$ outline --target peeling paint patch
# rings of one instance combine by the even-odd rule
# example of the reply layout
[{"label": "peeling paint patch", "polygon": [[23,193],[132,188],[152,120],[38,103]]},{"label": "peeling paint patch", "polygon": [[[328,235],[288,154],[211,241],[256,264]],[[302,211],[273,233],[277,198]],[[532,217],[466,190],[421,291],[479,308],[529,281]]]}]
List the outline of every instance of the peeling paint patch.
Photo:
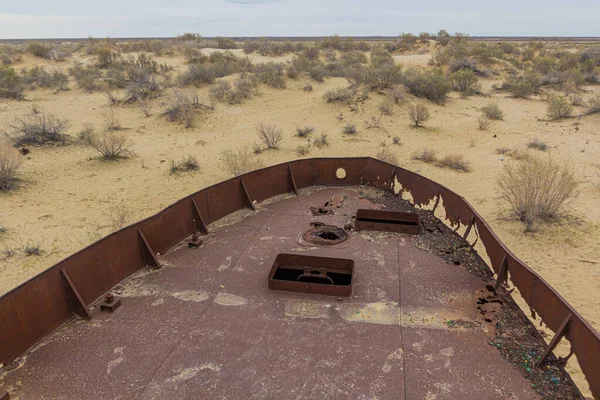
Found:
[{"label": "peeling paint patch", "polygon": [[247,303],[246,299],[242,298],[242,297],[231,294],[224,293],[220,293],[215,297],[214,302],[220,305],[229,306],[239,306],[243,305]]},{"label": "peeling paint patch", "polygon": [[195,377],[200,372],[205,370],[209,370],[215,372],[220,372],[221,369],[219,365],[211,363],[207,363],[198,366],[186,368],[182,370],[178,374],[171,377],[166,380],[169,383],[178,383],[186,381],[191,379]]},{"label": "peeling paint patch", "polygon": [[106,373],[110,375],[113,369],[122,363],[123,359],[123,353],[124,347],[118,347],[114,349],[113,353],[119,357],[109,361],[107,364],[107,369]]},{"label": "peeling paint patch", "polygon": [[288,300],[284,306],[284,312],[286,316],[296,318],[302,318],[317,319],[328,318],[331,305],[327,303],[307,301],[297,300]]},{"label": "peeling paint patch", "polygon": [[375,302],[373,303],[342,305],[339,310],[340,316],[347,321],[389,325],[396,325],[400,323],[400,309],[398,303],[392,302]]},{"label": "peeling paint patch", "polygon": [[388,355],[384,364],[382,367],[382,371],[386,374],[390,372],[393,366],[393,362],[394,363],[400,366],[401,366],[401,362],[403,358],[403,350],[400,348],[398,348]]},{"label": "peeling paint patch", "polygon": [[219,266],[218,269],[219,271],[223,271],[227,269],[231,266],[232,257],[231,256],[227,256],[224,263]]},{"label": "peeling paint patch", "polygon": [[199,302],[206,301],[209,297],[208,293],[204,291],[196,291],[189,290],[185,291],[177,292],[170,294],[174,297],[184,301],[188,301]]}]

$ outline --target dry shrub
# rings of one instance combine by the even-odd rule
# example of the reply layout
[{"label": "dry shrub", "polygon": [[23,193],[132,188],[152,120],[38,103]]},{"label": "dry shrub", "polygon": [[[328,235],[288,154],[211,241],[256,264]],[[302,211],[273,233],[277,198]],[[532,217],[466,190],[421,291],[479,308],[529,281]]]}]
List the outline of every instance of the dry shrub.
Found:
[{"label": "dry shrub", "polygon": [[402,139],[398,136],[394,136],[392,139],[394,145],[402,145],[401,140]]},{"label": "dry shrub", "polygon": [[382,115],[392,115],[393,113],[393,105],[394,105],[391,101],[385,100],[379,105],[379,107],[378,108]]},{"label": "dry shrub", "polygon": [[186,128],[190,128],[195,125],[196,117],[195,111],[198,104],[199,104],[197,95],[188,96],[181,92],[175,92],[175,97],[163,113],[167,120],[171,122],[183,124]]},{"label": "dry shrub", "polygon": [[297,134],[296,136],[304,138],[309,137],[307,136],[315,131],[315,128],[311,126],[304,126],[302,127],[298,127],[296,128]]},{"label": "dry shrub", "polygon": [[548,149],[548,145],[544,142],[543,142],[538,139],[535,139],[530,142],[529,142],[527,146],[528,148],[532,148],[541,151],[545,151]]},{"label": "dry shrub", "polygon": [[68,137],[65,133],[69,126],[69,122],[58,118],[48,113],[41,111],[36,112],[35,110],[23,117],[17,117],[9,126],[12,131],[9,136],[15,143],[16,146],[29,145],[38,145],[64,143],[68,141]]},{"label": "dry shrub", "polygon": [[366,129],[381,129],[380,122],[381,124],[381,119],[377,117],[373,116],[371,118],[366,120],[365,123]]},{"label": "dry shrub", "polygon": [[357,130],[356,125],[355,125],[351,123],[347,123],[342,129],[343,134],[345,134],[352,135],[357,133]]},{"label": "dry shrub", "polygon": [[322,148],[326,146],[329,146],[329,143],[326,134],[322,134],[322,135],[315,139],[313,145],[318,148]]},{"label": "dry shrub", "polygon": [[563,97],[558,96],[550,98],[547,110],[547,115],[550,120],[557,120],[570,117],[573,111],[573,106]]},{"label": "dry shrub", "polygon": [[503,120],[504,116],[504,113],[500,108],[497,103],[493,102],[492,102],[487,105],[481,108],[483,115],[487,118],[491,120]]},{"label": "dry shrub", "polygon": [[138,108],[141,110],[146,117],[150,117],[152,114],[152,104],[150,99],[148,98],[139,98],[137,101]]},{"label": "dry shrub", "polygon": [[304,156],[310,153],[310,145],[308,144],[306,145],[300,145],[296,148],[296,152],[298,156]]},{"label": "dry shrub", "polygon": [[272,87],[282,89],[286,87],[285,77],[284,72],[285,66],[282,64],[273,63],[273,62],[262,64],[257,64],[253,67],[253,71],[260,82]]},{"label": "dry shrub", "polygon": [[222,163],[224,169],[231,174],[237,176],[263,167],[264,165],[261,161],[253,157],[253,156],[249,151],[242,149],[236,150],[227,150],[221,153]]},{"label": "dry shrub", "polygon": [[35,242],[28,242],[23,246],[22,250],[25,256],[40,256],[43,252],[39,243]]},{"label": "dry shrub", "polygon": [[478,126],[480,130],[487,130],[491,124],[491,122],[487,117],[483,116],[481,116],[478,120]]},{"label": "dry shrub", "polygon": [[200,169],[199,163],[196,157],[192,155],[185,156],[180,161],[176,162],[173,159],[171,162],[170,173],[173,174],[180,172],[192,171],[196,171]]},{"label": "dry shrub", "polygon": [[534,94],[538,94],[542,85],[540,76],[534,72],[528,72],[521,76],[510,76],[502,83],[502,89],[508,90],[512,95],[513,97],[520,98],[526,98]]},{"label": "dry shrub", "polygon": [[500,148],[496,148],[495,153],[498,154],[503,155],[510,154],[511,150],[509,147],[498,147]]},{"label": "dry shrub", "polygon": [[412,158],[415,160],[422,161],[426,163],[433,163],[437,161],[437,156],[436,152],[432,149],[423,149],[423,150],[414,154],[413,154]]},{"label": "dry shrub", "polygon": [[259,137],[265,145],[267,150],[272,149],[279,149],[280,143],[283,139],[283,135],[281,130],[274,125],[264,124],[259,124],[257,127],[257,133]]},{"label": "dry shrub", "polygon": [[51,55],[52,47],[49,45],[39,42],[35,41],[33,42],[29,42],[27,45],[27,51],[33,55],[36,56],[47,59],[49,59]]},{"label": "dry shrub", "polygon": [[383,148],[373,157],[384,162],[392,164],[397,164],[398,160],[396,156],[393,152],[386,148]]},{"label": "dry shrub", "polygon": [[99,152],[104,160],[111,161],[130,157],[134,154],[131,149],[132,143],[126,136],[124,133],[112,130],[108,130],[101,133],[97,133],[87,128],[81,135],[83,142],[90,147]]},{"label": "dry shrub", "polygon": [[110,221],[110,226],[113,231],[118,230],[124,227],[133,221],[133,210],[128,204],[124,203],[110,203],[107,213],[107,216]]},{"label": "dry shrub", "polygon": [[549,156],[530,156],[517,163],[507,163],[497,182],[502,200],[508,202],[514,212],[526,226],[526,231],[533,231],[537,229],[539,222],[557,218],[560,211],[567,201],[575,196],[578,184],[572,166],[564,163]]},{"label": "dry shrub", "polygon": [[464,159],[463,155],[457,154],[450,154],[445,156],[438,161],[437,166],[442,167],[464,172],[468,172],[471,171],[470,163]]},{"label": "dry shrub", "polygon": [[0,144],[0,191],[7,191],[15,188],[18,182],[17,174],[21,165],[20,157],[17,151],[6,145]]},{"label": "dry shrub", "polygon": [[108,131],[117,131],[122,129],[122,128],[119,116],[113,109],[109,109],[109,110],[103,113],[102,117],[104,121],[105,129]]},{"label": "dry shrub", "polygon": [[421,127],[426,122],[430,119],[430,114],[429,110],[426,105],[420,104],[412,105],[409,109],[409,116],[412,121],[416,127]]},{"label": "dry shrub", "polygon": [[313,90],[313,88],[312,84],[308,83],[302,86],[302,90],[304,91],[308,91],[308,92]]},{"label": "dry shrub", "polygon": [[218,80],[209,90],[209,95],[211,99],[220,102],[225,101],[227,94],[230,92],[231,86],[229,82],[224,80]]},{"label": "dry shrub", "polygon": [[337,89],[329,90],[325,93],[324,97],[328,103],[337,102],[345,103],[346,104],[350,102],[354,96],[356,92],[352,89],[346,88],[339,88]]},{"label": "dry shrub", "polygon": [[405,99],[406,97],[406,93],[401,88],[395,87],[389,91],[389,96],[392,101],[396,104],[402,103]]},{"label": "dry shrub", "polygon": [[586,112],[587,114],[591,114],[600,113],[600,95],[596,95],[596,96],[590,99],[586,102]]}]

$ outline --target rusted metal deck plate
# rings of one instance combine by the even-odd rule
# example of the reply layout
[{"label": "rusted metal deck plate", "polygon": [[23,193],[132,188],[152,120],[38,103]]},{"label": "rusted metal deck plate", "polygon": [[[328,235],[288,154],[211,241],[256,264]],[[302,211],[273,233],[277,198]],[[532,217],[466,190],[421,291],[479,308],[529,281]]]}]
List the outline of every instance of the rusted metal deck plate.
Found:
[{"label": "rusted metal deck plate", "polygon": [[[122,306],[114,313],[101,313],[98,306],[92,310],[92,321],[72,321],[47,337],[24,357],[23,363],[0,379],[0,389],[10,390],[21,399],[253,399],[457,399],[507,398],[538,399],[529,382],[491,346],[481,327],[450,329],[447,320],[475,321],[478,317],[474,295],[485,283],[463,269],[415,247],[415,238],[410,235],[353,233],[350,239],[336,246],[321,247],[299,242],[299,236],[316,220],[341,227],[357,209],[379,207],[350,190],[328,189],[258,207],[257,212],[230,226],[213,227],[199,250],[182,246],[161,257],[162,270],[142,270],[114,290],[122,299]],[[354,289],[350,299],[268,290],[267,276],[276,255],[282,252],[354,259]],[[313,216],[308,207],[323,204],[334,194],[348,196],[335,215]]]}]

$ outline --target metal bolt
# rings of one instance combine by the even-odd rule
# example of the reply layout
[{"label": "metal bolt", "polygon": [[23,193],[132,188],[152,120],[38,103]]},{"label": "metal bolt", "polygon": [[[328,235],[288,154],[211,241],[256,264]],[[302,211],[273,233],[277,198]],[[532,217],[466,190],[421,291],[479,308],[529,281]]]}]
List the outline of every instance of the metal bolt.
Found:
[{"label": "metal bolt", "polygon": [[112,304],[114,301],[114,295],[111,293],[107,293],[105,297],[105,302],[109,304]]}]

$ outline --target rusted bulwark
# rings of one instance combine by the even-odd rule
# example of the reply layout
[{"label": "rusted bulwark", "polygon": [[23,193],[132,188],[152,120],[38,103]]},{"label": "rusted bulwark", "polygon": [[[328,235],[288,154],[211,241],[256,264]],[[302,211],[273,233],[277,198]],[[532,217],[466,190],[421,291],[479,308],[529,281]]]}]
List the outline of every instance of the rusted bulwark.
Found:
[{"label": "rusted bulwark", "polygon": [[[66,272],[84,304],[92,303],[112,287],[145,265],[148,259],[147,248],[151,249],[156,258],[193,233],[191,221],[196,220],[200,228],[243,208],[252,208],[253,204],[274,196],[316,185],[354,185],[363,184],[382,189],[392,189],[399,182],[403,191],[410,192],[416,205],[426,205],[438,198],[442,199],[446,212],[446,217],[452,224],[473,225],[490,258],[493,270],[498,272],[506,256],[508,274],[529,305],[553,331],[557,331],[571,313],[566,329],[566,337],[570,342],[595,397],[600,399],[600,335],[543,279],[510,252],[481,217],[465,199],[443,186],[415,173],[390,164],[369,158],[323,158],[296,161],[265,168],[211,186],[180,200],[157,214],[105,237],[53,266],[0,298],[0,363],[8,364],[34,344],[73,316],[73,307],[61,270]],[[139,231],[148,243],[142,247]]]}]

